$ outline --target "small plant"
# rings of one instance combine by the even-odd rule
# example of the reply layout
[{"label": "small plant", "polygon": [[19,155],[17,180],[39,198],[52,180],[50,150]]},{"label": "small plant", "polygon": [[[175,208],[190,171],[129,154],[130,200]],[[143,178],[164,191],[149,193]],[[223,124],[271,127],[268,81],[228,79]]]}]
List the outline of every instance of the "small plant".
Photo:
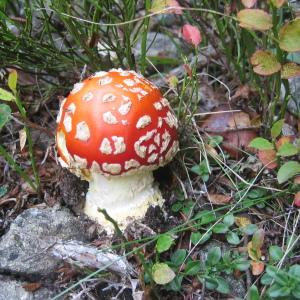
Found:
[{"label": "small plant", "polygon": [[[27,140],[28,145],[31,164],[34,176],[34,182],[30,177],[18,164],[14,159],[5,149],[1,144],[0,147],[0,153],[4,158],[13,170],[14,169],[30,186],[30,187],[36,191],[38,191],[40,182],[39,181],[39,176],[37,170],[33,149],[33,145],[31,135],[28,126],[24,125],[25,141]],[[13,102],[15,103],[19,111],[20,115],[22,119],[26,125],[27,118],[27,114],[23,104],[19,96],[17,89],[17,71],[12,71],[8,77],[8,86],[10,91],[5,90],[0,87],[0,100],[4,101]],[[10,107],[6,104],[0,104],[0,131],[6,123],[10,120],[11,116],[11,111]]]},{"label": "small plant", "polygon": [[295,264],[286,269],[279,269],[273,266],[267,266],[266,273],[262,276],[261,280],[261,284],[268,286],[266,293],[269,299],[274,299],[278,298],[283,299],[300,299],[300,265]]},{"label": "small plant", "polygon": [[300,164],[296,160],[292,160],[286,161],[286,158],[294,157],[300,153],[300,142],[297,138],[290,136],[282,136],[280,137],[284,123],[284,120],[279,120],[272,125],[271,132],[271,140],[259,137],[251,141],[250,146],[258,150],[258,156],[264,165],[269,169],[274,169],[279,166],[277,177],[278,183],[282,184],[290,179],[300,172]]}]

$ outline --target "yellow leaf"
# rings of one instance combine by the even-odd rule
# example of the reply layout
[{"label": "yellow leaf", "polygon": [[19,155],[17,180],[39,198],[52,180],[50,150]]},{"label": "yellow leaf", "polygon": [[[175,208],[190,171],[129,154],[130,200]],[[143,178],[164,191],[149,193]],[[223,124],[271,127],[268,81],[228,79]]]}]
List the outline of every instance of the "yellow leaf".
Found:
[{"label": "yellow leaf", "polygon": [[282,66],[281,74],[281,78],[285,79],[289,79],[293,78],[298,77],[300,76],[300,65],[292,62],[291,63],[287,63]]},{"label": "yellow leaf", "polygon": [[260,75],[267,76],[271,75],[277,72],[281,69],[281,65],[277,60],[275,56],[269,51],[263,50],[258,50],[251,56],[250,61],[253,66],[254,66],[253,71],[258,74]]},{"label": "yellow leaf", "polygon": [[249,218],[241,216],[242,217],[235,217],[235,224],[240,228],[246,227],[247,225],[251,224],[251,222]]},{"label": "yellow leaf", "polygon": [[251,241],[247,244],[247,247],[249,257],[253,260],[256,261],[260,260],[261,256],[262,256],[261,250],[258,248],[253,248],[253,245]]}]

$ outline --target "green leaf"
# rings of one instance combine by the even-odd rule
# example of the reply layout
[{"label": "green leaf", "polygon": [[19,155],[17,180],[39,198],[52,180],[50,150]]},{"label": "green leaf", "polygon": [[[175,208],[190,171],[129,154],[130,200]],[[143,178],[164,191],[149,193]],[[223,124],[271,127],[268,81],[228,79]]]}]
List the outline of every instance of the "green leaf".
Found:
[{"label": "green leaf", "polygon": [[289,161],[280,167],[280,168],[277,175],[277,179],[279,183],[280,184],[281,184],[287,181],[299,173],[300,173],[300,165],[298,162],[294,161]]},{"label": "green leaf", "polygon": [[290,290],[288,287],[280,285],[280,284],[275,283],[269,288],[267,292],[268,294],[271,298],[275,298],[287,296],[289,295],[291,291]]},{"label": "green leaf", "polygon": [[6,104],[1,104],[0,102],[0,129],[10,120],[11,116],[11,110],[10,106]]},{"label": "green leaf", "polygon": [[223,223],[229,227],[233,225],[235,220],[234,216],[231,214],[227,215],[226,215],[223,220]]},{"label": "green leaf", "polygon": [[192,233],[190,238],[193,245],[196,245],[199,241],[201,239],[202,235],[200,232],[194,232]]},{"label": "green leaf", "polygon": [[231,231],[230,231],[226,234],[226,238],[228,242],[229,243],[233,245],[238,245],[240,242],[240,240],[237,234]]},{"label": "green leaf", "polygon": [[258,74],[264,76],[268,76],[280,71],[281,67],[281,65],[278,61],[275,55],[273,54],[269,51],[262,50],[258,50],[251,56],[250,61],[253,66],[254,66],[253,71]]},{"label": "green leaf", "polygon": [[293,296],[297,299],[300,299],[300,285],[297,285],[292,291]]},{"label": "green leaf", "polygon": [[284,254],[282,250],[279,246],[275,245],[273,245],[269,247],[269,253],[270,257],[273,261],[277,262],[282,258]]},{"label": "green leaf", "polygon": [[241,230],[241,231],[247,235],[251,235],[255,233],[258,229],[257,225],[253,224],[249,224],[239,229]]},{"label": "green leaf", "polygon": [[157,263],[153,265],[152,270],[152,275],[153,279],[157,284],[164,285],[172,281],[175,277],[176,276],[174,272],[167,264],[163,263]]},{"label": "green leaf", "polygon": [[298,264],[291,266],[289,269],[288,273],[292,278],[296,278],[300,280],[300,265],[296,265]]},{"label": "green leaf", "polygon": [[273,139],[277,138],[280,134],[282,130],[284,123],[284,119],[281,119],[274,123],[271,129],[271,135]]},{"label": "green leaf", "polygon": [[195,275],[200,272],[200,270],[201,266],[199,261],[189,261],[186,265],[185,269],[184,271],[186,275],[191,275],[191,276]]},{"label": "green leaf", "polygon": [[175,212],[179,212],[183,206],[181,202],[177,202],[173,204],[171,208],[172,211]]},{"label": "green leaf", "polygon": [[207,256],[207,262],[206,260],[207,264],[208,264],[212,266],[216,265],[220,260],[221,258],[221,251],[220,247],[214,247],[210,249],[209,250]]},{"label": "green leaf", "polygon": [[276,282],[277,283],[281,285],[285,285],[288,284],[289,280],[287,273],[281,270],[280,270],[273,266],[267,266],[266,271],[267,274],[273,278]]},{"label": "green leaf", "polygon": [[10,120],[11,116],[11,110],[9,106],[5,104],[0,104],[0,131],[6,123]]},{"label": "green leaf", "polygon": [[205,286],[207,289],[214,290],[218,287],[218,283],[217,279],[209,277],[210,276],[206,276],[205,279]]},{"label": "green leaf", "polygon": [[0,88],[0,100],[7,101],[11,101],[15,100],[15,96],[11,93],[9,91],[3,90],[5,89]]},{"label": "green leaf", "polygon": [[158,239],[156,245],[156,249],[158,253],[161,253],[167,251],[171,246],[174,240],[171,236],[167,234],[162,234]]},{"label": "green leaf", "polygon": [[254,234],[252,238],[252,248],[256,250],[261,248],[262,247],[264,243],[264,239],[265,233],[263,229],[258,229]]},{"label": "green leaf", "polygon": [[264,11],[259,9],[244,9],[240,11],[239,11],[237,15],[237,18],[241,27],[249,29],[263,31],[271,29],[273,25],[272,24],[272,19],[271,15],[270,15]]},{"label": "green leaf", "polygon": [[221,144],[222,143],[224,138],[221,136],[211,136],[209,139],[209,145],[213,147],[215,147]]},{"label": "green leaf", "polygon": [[195,217],[196,219],[200,219],[201,225],[203,225],[211,223],[215,221],[216,220],[216,216],[214,212],[206,210],[204,210],[202,211],[197,213]]},{"label": "green leaf", "polygon": [[223,223],[219,223],[215,225],[212,230],[213,232],[219,234],[226,233],[229,229],[227,225]]},{"label": "green leaf", "polygon": [[255,149],[264,150],[269,150],[274,149],[274,147],[272,143],[265,139],[260,137],[254,139],[250,142],[249,146],[255,148]]},{"label": "green leaf", "polygon": [[260,296],[257,288],[256,285],[252,285],[249,290],[247,300],[260,300]]},{"label": "green leaf", "polygon": [[205,232],[205,233],[201,235],[200,239],[198,241],[198,245],[202,245],[203,244],[210,239],[210,238],[212,234],[212,233],[210,230],[209,232]]},{"label": "green leaf", "polygon": [[260,281],[261,281],[261,284],[266,285],[270,285],[272,283],[273,279],[273,277],[268,274],[265,273],[262,277]]},{"label": "green leaf", "polygon": [[277,152],[277,155],[285,157],[292,156],[298,154],[299,150],[296,146],[290,143],[284,143],[284,144],[280,146]]},{"label": "green leaf", "polygon": [[250,262],[247,260],[243,258],[239,258],[233,261],[232,262],[233,265],[235,269],[242,271],[244,271],[248,269],[249,269],[250,265]]},{"label": "green leaf", "polygon": [[167,289],[170,290],[171,290],[175,292],[179,292],[181,290],[181,286],[183,278],[183,275],[178,275],[168,284]]},{"label": "green leaf", "polygon": [[11,91],[15,94],[16,94],[17,81],[18,75],[16,70],[14,70],[10,72],[8,78],[8,85]]},{"label": "green leaf", "polygon": [[8,190],[7,191],[7,186],[5,185],[1,186],[0,187],[0,198],[6,194]]},{"label": "green leaf", "polygon": [[284,50],[288,52],[291,52],[300,51],[300,18],[294,19],[296,20],[291,21],[282,27],[279,32],[279,47]]},{"label": "green leaf", "polygon": [[176,266],[178,266],[182,264],[183,263],[187,253],[186,249],[179,249],[177,250],[172,254],[171,258],[171,262]]},{"label": "green leaf", "polygon": [[229,294],[230,291],[228,283],[222,278],[220,277],[215,278],[217,279],[217,283],[218,285],[216,289],[219,293],[225,294]]}]

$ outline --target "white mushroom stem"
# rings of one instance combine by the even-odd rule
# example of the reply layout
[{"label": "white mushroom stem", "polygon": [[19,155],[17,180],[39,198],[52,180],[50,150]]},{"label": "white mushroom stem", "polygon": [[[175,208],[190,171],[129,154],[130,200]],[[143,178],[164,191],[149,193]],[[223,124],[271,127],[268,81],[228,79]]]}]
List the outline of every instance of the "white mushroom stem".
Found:
[{"label": "white mushroom stem", "polygon": [[140,219],[144,217],[149,207],[163,204],[163,199],[157,186],[153,184],[154,180],[153,175],[151,171],[144,171],[134,175],[118,176],[111,176],[107,177],[95,172],[91,173],[89,183],[89,190],[86,197],[86,201],[84,209],[85,214],[105,227],[109,233],[113,231],[113,224],[105,219],[102,213],[98,211],[98,208],[105,209],[109,216],[117,222],[121,229],[124,229],[128,223],[134,220]]}]

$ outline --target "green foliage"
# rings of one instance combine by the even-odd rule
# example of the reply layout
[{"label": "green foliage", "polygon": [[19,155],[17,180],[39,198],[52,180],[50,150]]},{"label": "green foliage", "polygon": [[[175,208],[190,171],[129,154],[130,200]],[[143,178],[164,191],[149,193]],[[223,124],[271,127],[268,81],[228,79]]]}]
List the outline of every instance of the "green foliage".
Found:
[{"label": "green foliage", "polygon": [[209,172],[209,167],[207,163],[207,161],[203,160],[200,164],[193,166],[191,169],[192,172],[200,176],[204,182],[207,182],[209,178],[210,173]]},{"label": "green foliage", "polygon": [[164,285],[170,282],[175,278],[175,274],[174,272],[167,264],[163,263],[157,263],[153,265],[152,269],[152,273],[153,279],[157,284]]},{"label": "green foliage", "polygon": [[11,110],[9,106],[5,104],[0,104],[0,131],[4,125],[10,120],[11,116]]},{"label": "green foliage", "polygon": [[250,142],[249,146],[255,148],[255,149],[264,150],[270,150],[274,148],[273,144],[266,139],[259,137],[254,139]]},{"label": "green foliage", "polygon": [[284,119],[280,119],[282,120],[279,120],[272,125],[271,131],[271,135],[272,139],[276,139],[281,133],[284,123]]},{"label": "green foliage", "polygon": [[294,265],[285,270],[280,270],[273,266],[267,266],[266,273],[262,276],[261,281],[262,284],[270,287],[267,290],[267,295],[272,299],[280,298],[282,297],[286,297],[286,299],[300,299],[300,265]]},{"label": "green foliage", "polygon": [[[25,131],[29,148],[29,152],[30,156],[31,164],[35,179],[34,183],[29,175],[23,170],[13,158],[5,149],[1,144],[0,146],[0,155],[5,159],[12,169],[14,169],[31,187],[33,189],[37,191],[39,189],[39,185],[40,181],[36,166],[31,135],[28,127],[25,125]],[[18,95],[17,89],[17,83],[18,77],[16,71],[12,71],[8,77],[8,86],[12,92],[12,93],[0,88],[0,100],[7,101],[13,101],[16,105],[23,120],[27,120],[27,114],[23,104],[21,100]],[[5,104],[0,104],[0,131],[6,123],[10,120],[11,116],[11,110],[9,106]]]},{"label": "green foliage", "polygon": [[300,51],[300,18],[291,21],[282,27],[280,31],[279,32],[279,44],[280,48],[286,51],[291,52]]},{"label": "green foliage", "polygon": [[158,253],[161,253],[167,251],[172,245],[174,240],[171,236],[167,234],[164,234],[160,236],[159,237],[156,244],[156,249]]},{"label": "green foliage", "polygon": [[277,178],[277,179],[280,184],[285,182],[287,181],[299,173],[300,173],[300,165],[298,162],[294,161],[289,161],[282,165],[278,171]]},{"label": "green foliage", "polygon": [[273,245],[269,247],[269,254],[271,261],[275,262],[279,262],[281,258],[282,258],[284,254],[282,250],[279,246],[275,245]]},{"label": "green foliage", "polygon": [[269,14],[262,10],[258,9],[245,9],[238,12],[237,17],[241,27],[250,29],[263,31],[268,30],[273,26],[272,22],[272,18]]}]

